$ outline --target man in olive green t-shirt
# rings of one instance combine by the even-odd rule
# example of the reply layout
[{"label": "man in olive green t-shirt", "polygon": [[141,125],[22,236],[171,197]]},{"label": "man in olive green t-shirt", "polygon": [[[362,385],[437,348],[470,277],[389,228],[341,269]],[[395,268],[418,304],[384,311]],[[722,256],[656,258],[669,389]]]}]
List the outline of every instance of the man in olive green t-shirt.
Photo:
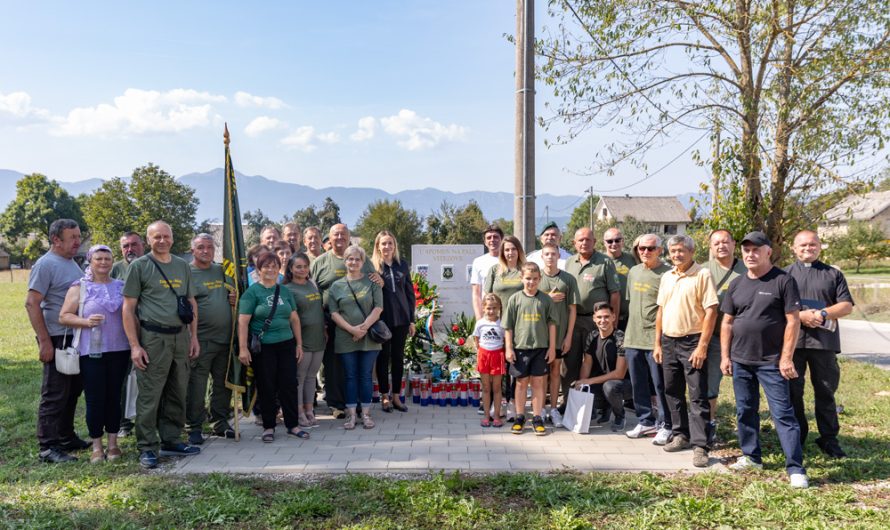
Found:
[{"label": "man in olive green t-shirt", "polygon": [[571,383],[579,378],[586,338],[595,328],[593,320],[593,307],[598,302],[607,302],[612,306],[614,315],[620,315],[620,282],[613,261],[607,256],[595,250],[596,239],[591,229],[584,227],[577,230],[574,235],[574,243],[577,253],[566,260],[565,271],[575,277],[579,295],[576,322],[572,337],[572,347],[563,360],[562,386],[563,402],[560,412],[564,412],[565,402]]},{"label": "man in olive green t-shirt", "polygon": [[562,357],[570,350],[573,332],[575,326],[578,295],[577,284],[574,276],[558,268],[560,250],[555,243],[546,243],[541,251],[541,258],[544,263],[539,290],[549,296],[554,306],[554,314],[557,325],[556,345],[557,353],[556,357],[550,364],[549,382],[548,389],[550,394],[549,407],[546,417],[553,425],[558,426],[562,424],[562,418],[558,408],[558,401],[562,363]]},{"label": "man in olive green t-shirt", "polygon": [[711,414],[709,426],[708,439],[709,446],[714,444],[716,433],[717,400],[722,376],[720,368],[721,351],[720,332],[723,316],[723,312],[719,310],[731,282],[739,276],[747,273],[747,267],[734,255],[736,243],[731,233],[724,229],[717,229],[710,234],[709,243],[711,259],[703,265],[709,271],[716,288],[718,300],[718,312],[714,332],[708,344],[708,393]]},{"label": "man in olive green t-shirt", "polygon": [[234,439],[235,434],[228,421],[232,391],[225,386],[225,379],[229,360],[231,355],[233,332],[233,308],[236,295],[227,289],[222,265],[212,262],[215,252],[215,243],[211,234],[201,233],[194,238],[191,245],[193,261],[190,267],[199,315],[197,329],[200,351],[198,358],[191,361],[186,404],[186,428],[189,433],[189,444],[203,444],[202,426],[207,417],[205,402],[208,376],[213,380],[210,398],[210,419],[213,435]]},{"label": "man in olive green t-shirt", "polygon": [[626,330],[628,317],[627,282],[628,271],[638,263],[632,254],[624,251],[624,237],[620,229],[613,227],[605,231],[603,237],[603,242],[605,250],[605,254],[611,259],[614,265],[618,276],[620,288],[620,314],[615,328],[622,331]]},{"label": "man in olive green t-shirt", "polygon": [[[327,315],[328,301],[328,290],[334,282],[346,275],[344,253],[350,242],[350,235],[348,227],[344,224],[336,224],[329,230],[329,238],[332,248],[314,260],[311,265],[310,276],[322,294],[324,307]],[[332,414],[336,420],[345,417],[345,393],[344,389],[345,381],[345,376],[339,356],[334,354],[334,343],[336,331],[336,325],[327,317],[328,337],[323,362],[323,369],[325,400],[327,404],[332,410]],[[362,272],[366,273],[373,282],[382,285],[382,281],[367,258],[362,266]]]},{"label": "man in olive green t-shirt", "polygon": [[[625,434],[630,438],[638,438],[655,434],[654,445],[665,445],[672,433],[672,420],[667,408],[662,370],[653,357],[655,338],[655,322],[658,309],[657,298],[662,275],[670,271],[671,267],[662,261],[663,243],[662,238],[655,234],[646,234],[638,237],[636,249],[642,262],[629,270],[627,279],[628,321],[623,344],[633,393],[635,414],[639,424]],[[650,388],[654,388],[658,405],[657,414],[652,405]]]},{"label": "man in olive green t-shirt", "polygon": [[[197,334],[197,306],[194,296],[195,292],[188,263],[170,253],[173,242],[172,228],[164,221],[157,221],[148,226],[147,236],[152,252],[136,260],[129,267],[124,288],[123,323],[131,350],[131,359],[137,371],[138,395],[136,405],[136,433],[141,465],[146,468],[157,467],[159,456],[185,456],[199,453],[200,449],[180,442],[185,419],[185,407],[190,359],[198,358],[200,350]],[[177,297],[186,297],[191,306],[194,317],[190,324],[184,325],[179,316]]]}]

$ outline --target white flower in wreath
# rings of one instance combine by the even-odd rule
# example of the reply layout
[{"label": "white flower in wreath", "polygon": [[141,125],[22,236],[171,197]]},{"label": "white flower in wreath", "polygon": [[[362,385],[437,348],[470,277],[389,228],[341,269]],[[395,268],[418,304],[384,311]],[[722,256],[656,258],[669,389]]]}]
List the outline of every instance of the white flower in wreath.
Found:
[{"label": "white flower in wreath", "polygon": [[446,358],[446,354],[441,351],[436,351],[431,354],[430,359],[433,364],[441,364],[445,362]]},{"label": "white flower in wreath", "polygon": [[429,308],[423,307],[416,311],[416,318],[420,319],[428,317],[430,315],[430,311]]}]

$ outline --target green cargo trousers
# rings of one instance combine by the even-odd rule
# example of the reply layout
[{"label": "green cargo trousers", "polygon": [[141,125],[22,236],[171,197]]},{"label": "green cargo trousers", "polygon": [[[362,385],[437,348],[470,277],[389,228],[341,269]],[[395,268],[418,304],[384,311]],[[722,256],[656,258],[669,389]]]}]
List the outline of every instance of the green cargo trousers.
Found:
[{"label": "green cargo trousers", "polygon": [[188,357],[190,337],[188,328],[184,326],[178,334],[162,334],[142,328],[140,341],[148,356],[149,362],[144,372],[136,369],[138,391],[135,423],[137,447],[140,451],[159,451],[161,443],[166,445],[180,442],[185,419],[185,407],[189,370],[189,361]]},{"label": "green cargo trousers", "polygon": [[207,415],[205,400],[207,389],[208,375],[213,379],[210,398],[210,419],[213,433],[223,433],[229,427],[228,417],[231,406],[231,390],[225,387],[225,380],[229,355],[229,343],[221,344],[205,341],[200,341],[200,357],[190,362],[190,373],[188,383],[186,411],[186,428],[188,432],[196,431],[200,432]]}]

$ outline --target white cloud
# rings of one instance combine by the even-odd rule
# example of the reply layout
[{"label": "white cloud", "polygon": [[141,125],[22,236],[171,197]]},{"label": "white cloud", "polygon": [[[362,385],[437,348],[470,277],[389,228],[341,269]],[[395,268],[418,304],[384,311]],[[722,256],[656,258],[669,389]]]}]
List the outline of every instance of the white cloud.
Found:
[{"label": "white cloud", "polygon": [[27,93],[23,91],[18,91],[7,94],[0,93],[0,113],[10,114],[17,118],[25,118],[31,116],[35,116],[45,118],[49,116],[49,112],[44,109],[36,108],[31,106],[31,96]]},{"label": "white cloud", "polygon": [[406,109],[401,109],[397,115],[386,117],[380,119],[384,131],[393,136],[401,138],[396,144],[411,151],[431,148],[445,141],[460,141],[465,139],[467,131],[465,127],[454,124],[446,125],[436,122],[429,118],[418,116],[416,112]]},{"label": "white cloud", "polygon": [[330,144],[339,143],[340,139],[340,134],[336,132],[332,131],[330,132],[317,134],[316,136],[318,140],[324,143]]},{"label": "white cloud", "polygon": [[238,106],[245,107],[258,107],[272,109],[279,109],[287,107],[281,99],[273,97],[265,97],[252,95],[243,91],[239,91],[235,93],[235,101]]},{"label": "white cloud", "polygon": [[303,126],[298,128],[281,140],[282,144],[291,148],[301,150],[308,153],[313,151],[318,147],[314,145],[315,135],[315,129],[311,126]]},{"label": "white cloud", "polygon": [[266,116],[259,116],[251,121],[244,129],[245,134],[250,137],[256,137],[263,133],[268,131],[282,128],[287,126],[283,122],[277,119]]},{"label": "white cloud", "polygon": [[105,135],[117,133],[136,134],[167,132],[178,132],[208,125],[216,118],[212,104],[227,102],[227,97],[189,89],[176,89],[165,92],[129,88],[122,95],[114,98],[113,104],[103,103],[93,107],[83,107],[72,109],[66,117],[55,118],[56,127],[52,132],[57,135],[70,136]]},{"label": "white cloud", "polygon": [[374,137],[377,126],[377,120],[372,116],[367,116],[358,120],[358,129],[349,137],[354,141],[359,142],[369,140]]}]

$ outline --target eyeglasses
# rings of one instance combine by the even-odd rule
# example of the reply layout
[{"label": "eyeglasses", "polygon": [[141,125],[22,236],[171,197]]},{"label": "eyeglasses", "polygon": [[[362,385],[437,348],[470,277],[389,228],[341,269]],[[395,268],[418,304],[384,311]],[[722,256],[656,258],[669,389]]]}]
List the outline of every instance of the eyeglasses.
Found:
[{"label": "eyeglasses", "polygon": [[610,239],[604,240],[606,244],[615,244],[623,242],[623,238],[618,238],[616,239]]},{"label": "eyeglasses", "polygon": [[655,246],[638,246],[637,249],[641,252],[645,251],[652,252],[653,252],[659,247]]}]

